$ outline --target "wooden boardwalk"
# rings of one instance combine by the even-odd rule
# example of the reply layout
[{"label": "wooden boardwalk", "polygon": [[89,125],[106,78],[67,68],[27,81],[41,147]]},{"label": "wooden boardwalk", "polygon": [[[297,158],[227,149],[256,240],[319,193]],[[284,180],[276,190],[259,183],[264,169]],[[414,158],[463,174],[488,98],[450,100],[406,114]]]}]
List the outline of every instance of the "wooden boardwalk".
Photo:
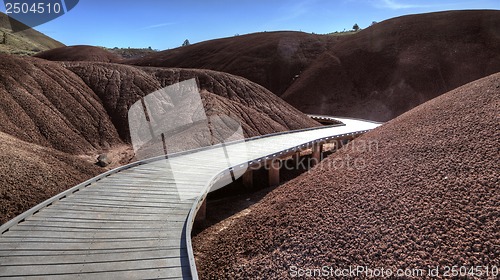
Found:
[{"label": "wooden boardwalk", "polygon": [[[182,154],[167,159],[158,158],[136,163],[110,171],[77,186],[37,206],[0,227],[0,279],[21,278],[52,279],[84,278],[99,279],[198,279],[190,239],[191,228],[197,211],[211,188],[221,179],[227,180],[230,166],[235,172],[242,171],[250,164],[257,164],[307,148],[314,144],[361,134],[381,124],[338,118],[347,125],[279,134],[227,145],[225,152],[221,147]],[[231,155],[228,162],[227,154]]]}]

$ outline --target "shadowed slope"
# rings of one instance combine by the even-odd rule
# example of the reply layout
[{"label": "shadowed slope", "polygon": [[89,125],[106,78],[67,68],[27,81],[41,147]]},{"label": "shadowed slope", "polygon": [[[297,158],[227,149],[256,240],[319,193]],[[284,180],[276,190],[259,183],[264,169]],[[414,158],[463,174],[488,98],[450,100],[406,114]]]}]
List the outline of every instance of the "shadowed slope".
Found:
[{"label": "shadowed slope", "polygon": [[82,46],[72,46],[64,47],[53,49],[36,54],[35,57],[41,58],[54,61],[84,61],[107,62],[118,62],[123,59],[118,55],[99,47],[80,45]]},{"label": "shadowed slope", "polygon": [[381,121],[389,120],[422,103],[461,85],[496,72],[500,71],[500,11],[478,11],[454,11],[406,16],[392,19],[382,22],[349,36],[317,35],[295,32],[267,32],[209,41],[154,54],[126,62],[137,65],[211,69],[241,76],[266,87],[302,112],[320,114],[358,117]]},{"label": "shadowed slope", "polygon": [[237,278],[264,278],[281,279],[290,277],[290,266],[306,269],[320,269],[325,265],[340,269],[360,265],[372,268],[397,269],[416,268],[425,270],[429,267],[452,265],[497,265],[500,252],[497,242],[500,238],[499,218],[500,192],[498,188],[500,159],[499,150],[500,131],[498,109],[500,105],[500,74],[495,74],[459,88],[430,101],[404,114],[381,127],[355,140],[310,171],[275,190],[243,214],[223,223],[227,226],[214,226],[193,239],[202,278],[232,277]]},{"label": "shadowed slope", "polygon": [[122,139],[125,139],[130,142],[127,114],[129,109],[136,101],[145,96],[156,91],[161,88],[159,82],[149,75],[138,69],[133,67],[116,64],[85,62],[66,62],[65,66],[81,78],[99,97],[103,105],[118,131]]},{"label": "shadowed slope", "polygon": [[295,77],[320,54],[329,48],[339,37],[314,35],[300,32],[265,32],[208,41],[174,49],[160,52],[137,59],[130,60],[125,63],[144,66],[193,68],[210,69],[225,72],[244,77],[265,87],[279,96],[289,87]]},{"label": "shadowed slope", "polygon": [[461,85],[496,72],[500,71],[500,11],[453,11],[400,17],[379,23],[352,36],[346,37],[314,62],[287,91],[281,98],[305,112],[341,115],[366,118],[375,120],[386,121],[424,102]]}]

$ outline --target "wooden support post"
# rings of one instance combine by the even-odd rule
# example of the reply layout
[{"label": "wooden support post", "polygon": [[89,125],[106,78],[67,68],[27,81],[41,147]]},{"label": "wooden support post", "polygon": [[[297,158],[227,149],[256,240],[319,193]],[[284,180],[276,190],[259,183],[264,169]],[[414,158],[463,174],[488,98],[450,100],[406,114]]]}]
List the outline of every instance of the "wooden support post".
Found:
[{"label": "wooden support post", "polygon": [[322,148],[322,144],[321,144],[317,143],[319,144],[314,144],[312,149],[311,166],[312,167],[319,163],[321,160]]},{"label": "wooden support post", "polygon": [[300,162],[301,155],[299,150],[298,152],[296,152],[292,155],[292,159],[295,165],[296,164]]},{"label": "wooden support post", "polygon": [[345,141],[344,139],[340,139],[336,141],[336,150],[337,150],[341,149],[344,145],[344,141]]},{"label": "wooden support post", "polygon": [[197,213],[195,219],[195,221],[204,221],[206,218],[206,202],[207,204],[206,197],[202,204]]},{"label": "wooden support post", "polygon": [[253,189],[253,170],[250,168],[249,167],[243,175],[242,178],[244,187],[247,189]]},{"label": "wooden support post", "polygon": [[280,161],[278,160],[271,160],[273,161],[269,162],[269,185],[271,186],[275,186],[279,185],[280,181]]}]

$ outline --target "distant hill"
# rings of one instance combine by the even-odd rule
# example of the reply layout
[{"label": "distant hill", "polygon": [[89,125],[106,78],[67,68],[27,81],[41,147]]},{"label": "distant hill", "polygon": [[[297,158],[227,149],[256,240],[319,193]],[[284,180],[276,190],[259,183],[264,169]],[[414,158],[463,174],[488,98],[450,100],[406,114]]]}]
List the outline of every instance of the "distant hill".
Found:
[{"label": "distant hill", "polygon": [[122,60],[122,57],[103,48],[99,47],[90,46],[83,45],[71,46],[57,48],[38,53],[33,56],[54,61],[83,61],[106,62],[118,62]]},{"label": "distant hill", "polygon": [[31,55],[41,51],[43,51],[64,46],[65,45],[31,28],[29,28],[23,31],[14,33],[12,30],[11,23],[12,22],[16,25],[25,25],[14,20],[11,22],[6,14],[0,12],[0,53],[23,55]]},{"label": "distant hill", "polygon": [[472,11],[454,11],[406,16],[390,19],[348,36],[318,35],[295,32],[267,32],[209,41],[152,54],[142,58],[130,60],[126,63],[135,65],[213,69],[245,77],[264,86],[303,112],[359,117],[382,121],[389,120],[422,103],[461,85],[496,72],[500,71],[500,11],[476,10]]},{"label": "distant hill", "polygon": [[331,48],[342,36],[313,35],[301,32],[283,31],[281,32],[265,32],[213,40],[151,54],[141,58],[129,60],[127,63],[141,66],[174,67],[210,69],[244,77],[265,87],[280,97],[293,82],[294,77],[304,70],[321,54]]},{"label": "distant hill", "polygon": [[158,51],[149,48],[109,48],[92,46],[82,45],[77,45],[73,46],[61,47],[38,53],[34,56],[54,61],[84,61],[107,62],[119,62],[125,59],[140,58]]},{"label": "distant hill", "polygon": [[158,52],[158,51],[151,48],[152,47],[146,48],[120,48],[114,47],[116,48],[104,48],[107,50],[122,57],[127,59],[140,58],[150,54]]}]

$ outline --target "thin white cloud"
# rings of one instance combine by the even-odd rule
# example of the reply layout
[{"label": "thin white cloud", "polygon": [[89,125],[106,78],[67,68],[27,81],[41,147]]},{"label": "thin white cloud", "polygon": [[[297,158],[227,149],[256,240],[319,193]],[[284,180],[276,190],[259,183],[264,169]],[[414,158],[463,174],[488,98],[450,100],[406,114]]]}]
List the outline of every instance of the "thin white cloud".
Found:
[{"label": "thin white cloud", "polygon": [[[417,1],[407,0],[359,0],[365,3],[369,3],[373,6],[377,8],[384,9],[398,10],[407,9],[430,8],[437,9],[463,9],[463,7],[468,6],[479,3],[480,1],[473,2],[469,2],[460,0],[447,2],[440,2],[429,4],[424,4],[420,2],[424,1],[419,1],[420,3],[414,3]],[[357,0],[345,0],[348,1],[359,1]]]},{"label": "thin white cloud", "polygon": [[292,5],[288,4],[282,8],[280,12],[282,16],[276,18],[270,23],[278,23],[290,21],[300,17],[310,12],[310,6],[314,3],[318,1],[316,0],[303,0]]},{"label": "thin white cloud", "polygon": [[413,4],[403,3],[398,2],[395,0],[382,0],[377,2],[375,6],[376,6],[380,8],[386,8],[394,10],[406,9],[419,8],[426,8],[435,6],[433,5]]},{"label": "thin white cloud", "polygon": [[147,26],[142,28],[139,30],[143,30],[159,28],[169,26],[176,24],[177,23],[171,22],[165,22],[167,23],[163,23]]}]

